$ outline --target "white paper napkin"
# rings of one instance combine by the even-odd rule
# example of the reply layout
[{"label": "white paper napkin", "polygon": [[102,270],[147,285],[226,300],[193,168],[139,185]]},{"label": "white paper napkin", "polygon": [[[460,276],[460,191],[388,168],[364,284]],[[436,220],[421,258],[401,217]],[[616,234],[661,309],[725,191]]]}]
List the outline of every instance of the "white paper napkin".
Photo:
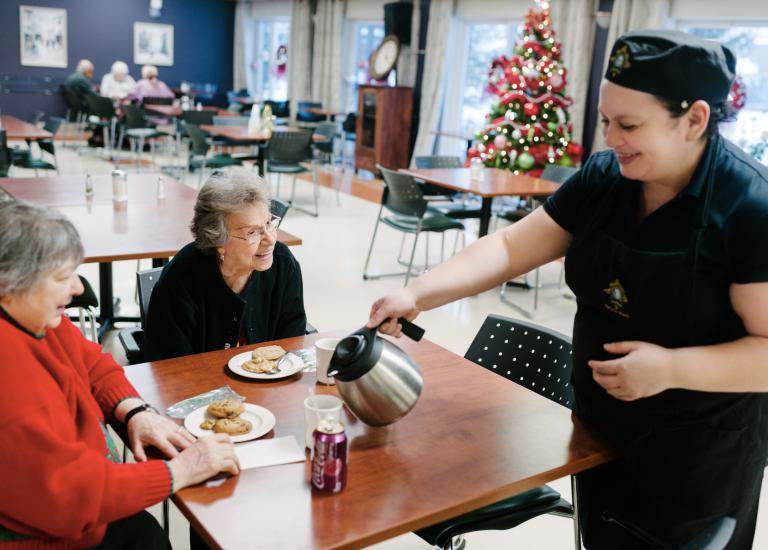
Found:
[{"label": "white paper napkin", "polygon": [[237,444],[235,450],[242,470],[253,468],[305,461],[305,450],[300,447],[293,436],[282,437]]}]

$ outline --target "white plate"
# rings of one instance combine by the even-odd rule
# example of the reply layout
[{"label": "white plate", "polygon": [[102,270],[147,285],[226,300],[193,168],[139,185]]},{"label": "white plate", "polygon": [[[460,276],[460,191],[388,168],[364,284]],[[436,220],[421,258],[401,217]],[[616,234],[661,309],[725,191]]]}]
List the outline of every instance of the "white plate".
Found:
[{"label": "white plate", "polygon": [[[245,410],[239,417],[252,422],[252,428],[250,432],[241,435],[231,436],[232,441],[236,443],[247,441],[258,438],[268,433],[275,425],[276,420],[274,414],[266,408],[245,402]],[[197,409],[188,415],[184,422],[185,428],[195,436],[200,437],[216,433],[211,430],[205,430],[200,428],[200,424],[207,418],[213,418],[206,414],[207,406],[204,406]]]},{"label": "white plate", "polygon": [[236,355],[229,360],[228,365],[229,370],[241,376],[254,379],[260,379],[267,380],[284,378],[292,375],[302,370],[305,365],[301,358],[288,352],[280,366],[280,370],[273,374],[251,372],[242,368],[242,364],[252,359],[252,351],[247,351]]}]

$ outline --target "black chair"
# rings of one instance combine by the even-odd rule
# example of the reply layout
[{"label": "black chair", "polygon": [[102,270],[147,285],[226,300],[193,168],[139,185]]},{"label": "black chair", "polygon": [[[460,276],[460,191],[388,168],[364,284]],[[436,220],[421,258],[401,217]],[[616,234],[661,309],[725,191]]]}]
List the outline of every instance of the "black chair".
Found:
[{"label": "black chair", "polygon": [[186,123],[198,126],[203,125],[212,125],[214,120],[215,111],[211,110],[187,110],[182,112],[181,119]]},{"label": "black chair", "polygon": [[[432,211],[438,212],[453,218],[460,219],[480,218],[481,212],[479,201],[459,192],[456,192],[424,181],[424,194],[431,196],[445,196],[448,202],[431,203],[429,207]],[[415,168],[420,169],[461,168],[463,164],[460,158],[455,156],[416,156],[414,160]]]},{"label": "black chair", "polygon": [[155,97],[147,96],[142,99],[142,105],[172,105],[175,99],[170,97]]},{"label": "black chair", "polygon": [[610,511],[603,512],[603,518],[606,522],[613,523],[620,527],[650,548],[661,550],[722,550],[727,547],[733,534],[737,523],[735,519],[727,516],[717,519],[692,539],[681,546],[673,545],[659,539],[632,522]]},{"label": "black chair", "polygon": [[98,343],[98,333],[96,320],[94,311],[99,305],[98,299],[89,281],[79,274],[78,276],[84,289],[82,294],[73,297],[67,308],[77,308],[78,312],[80,328],[83,335],[87,337],[86,319],[90,327],[90,337],[91,341]]},{"label": "black chair", "polygon": [[132,151],[137,151],[138,156],[136,166],[136,171],[139,172],[142,162],[142,154],[145,142],[149,142],[154,163],[154,143],[157,138],[164,138],[173,137],[169,134],[158,130],[148,122],[142,110],[136,106],[131,104],[127,104],[123,106],[123,112],[125,116],[124,123],[124,127],[121,131],[118,148],[122,147],[124,136],[128,137]]},{"label": "black chair", "polygon": [[297,124],[301,127],[313,127],[325,120],[325,116],[305,111],[309,108],[322,108],[322,103],[318,102],[302,101],[297,102],[297,111],[296,118]]},{"label": "black chair", "polygon": [[7,177],[11,166],[11,152],[7,144],[7,135],[5,129],[0,128],[0,177]]},{"label": "black chair", "polygon": [[311,153],[312,133],[307,131],[274,131],[266,148],[267,162],[266,172],[277,174],[276,195],[279,195],[280,181],[282,174],[290,174],[292,178],[292,187],[291,196],[288,203],[296,209],[316,217],[318,216],[318,193],[317,182],[313,181],[314,212],[294,205],[297,174],[304,173],[310,170],[301,163],[311,159]]},{"label": "black chair", "polygon": [[34,169],[36,177],[38,170],[54,170],[59,173],[58,165],[56,157],[54,139],[64,119],[57,117],[50,117],[46,122],[43,129],[51,133],[53,137],[42,139],[37,141],[40,150],[49,153],[53,158],[53,164],[41,158],[32,157],[30,153],[25,155],[13,160],[13,165],[28,169]]},{"label": "black chair", "polygon": [[278,224],[278,228],[284,220],[288,210],[289,210],[290,206],[288,203],[278,198],[273,198],[270,202],[270,212],[271,214],[280,218],[280,222]]},{"label": "black chair", "polygon": [[135,328],[121,329],[118,334],[119,339],[125,351],[127,360],[129,364],[136,364],[144,361],[144,327],[146,323],[146,316],[152,291],[159,278],[163,268],[160,267],[136,272],[139,301],[140,319],[141,326]]},{"label": "black chair", "polygon": [[[86,101],[88,108],[89,124],[96,128],[101,128],[102,132],[104,147],[108,150],[114,149],[114,143],[116,136],[117,114],[113,101],[109,98],[95,95],[90,95],[86,97]],[[95,116],[99,120],[93,120]]]},{"label": "black chair", "polygon": [[[413,262],[419,237],[423,232],[429,233],[434,232],[443,234],[443,244],[441,252],[444,248],[444,232],[450,230],[463,231],[464,227],[461,222],[438,213],[428,212],[428,202],[424,197],[421,183],[417,182],[412,176],[387,169],[381,166],[377,165],[383,176],[385,185],[381,206],[378,214],[363,272],[363,280],[371,280],[386,277],[405,275],[405,287],[412,273]],[[396,230],[405,234],[414,234],[414,240],[406,272],[373,275],[367,272],[379,225],[381,222]],[[428,264],[429,248],[427,239],[425,269]],[[385,208],[393,214],[389,216],[381,216]],[[402,252],[402,242],[398,259]]]},{"label": "black chair", "polygon": [[206,136],[200,128],[193,124],[186,124],[186,128],[191,140],[187,165],[188,169],[195,170],[199,170],[198,183],[198,188],[202,185],[203,173],[206,168],[215,169],[236,165],[242,165],[242,160],[225,153],[208,156],[209,149],[211,144],[206,140]]}]

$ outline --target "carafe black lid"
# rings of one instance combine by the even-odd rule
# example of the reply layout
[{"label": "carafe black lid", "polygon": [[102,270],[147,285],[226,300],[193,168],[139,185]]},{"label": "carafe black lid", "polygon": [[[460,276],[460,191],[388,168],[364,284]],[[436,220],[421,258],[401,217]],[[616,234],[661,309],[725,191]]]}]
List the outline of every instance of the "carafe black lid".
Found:
[{"label": "carafe black lid", "polygon": [[378,330],[364,327],[344,338],[337,345],[329,365],[328,376],[343,381],[350,381],[358,379],[372,369],[381,356],[381,342],[376,334]]}]

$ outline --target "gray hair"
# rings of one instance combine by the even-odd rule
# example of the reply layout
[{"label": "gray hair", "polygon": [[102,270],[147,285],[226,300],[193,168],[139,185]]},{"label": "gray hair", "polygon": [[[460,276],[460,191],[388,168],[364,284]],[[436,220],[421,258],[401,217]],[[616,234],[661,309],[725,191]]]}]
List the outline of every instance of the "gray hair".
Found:
[{"label": "gray hair", "polygon": [[124,62],[119,60],[113,63],[111,67],[111,74],[115,75],[118,74],[124,75],[128,75],[129,71],[128,65]]},{"label": "gray hair", "polygon": [[142,78],[146,79],[150,79],[158,77],[158,70],[156,66],[147,64],[143,66],[141,72]]},{"label": "gray hair", "polygon": [[27,291],[43,278],[69,261],[80,263],[84,255],[83,247],[77,231],[71,222],[61,213],[36,204],[23,201],[9,201],[0,204],[0,297]]},{"label": "gray hair", "polygon": [[271,198],[269,187],[264,180],[253,172],[240,168],[232,168],[225,170],[218,170],[213,173],[200,190],[196,201],[191,229],[196,242],[201,250],[210,253],[227,242],[229,238],[229,234],[226,221],[226,216],[240,210],[247,206],[255,204],[264,204],[269,207]]},{"label": "gray hair", "polygon": [[76,72],[83,73],[88,70],[92,70],[94,69],[94,65],[93,64],[90,60],[86,59],[81,59],[78,63],[76,68]]}]

